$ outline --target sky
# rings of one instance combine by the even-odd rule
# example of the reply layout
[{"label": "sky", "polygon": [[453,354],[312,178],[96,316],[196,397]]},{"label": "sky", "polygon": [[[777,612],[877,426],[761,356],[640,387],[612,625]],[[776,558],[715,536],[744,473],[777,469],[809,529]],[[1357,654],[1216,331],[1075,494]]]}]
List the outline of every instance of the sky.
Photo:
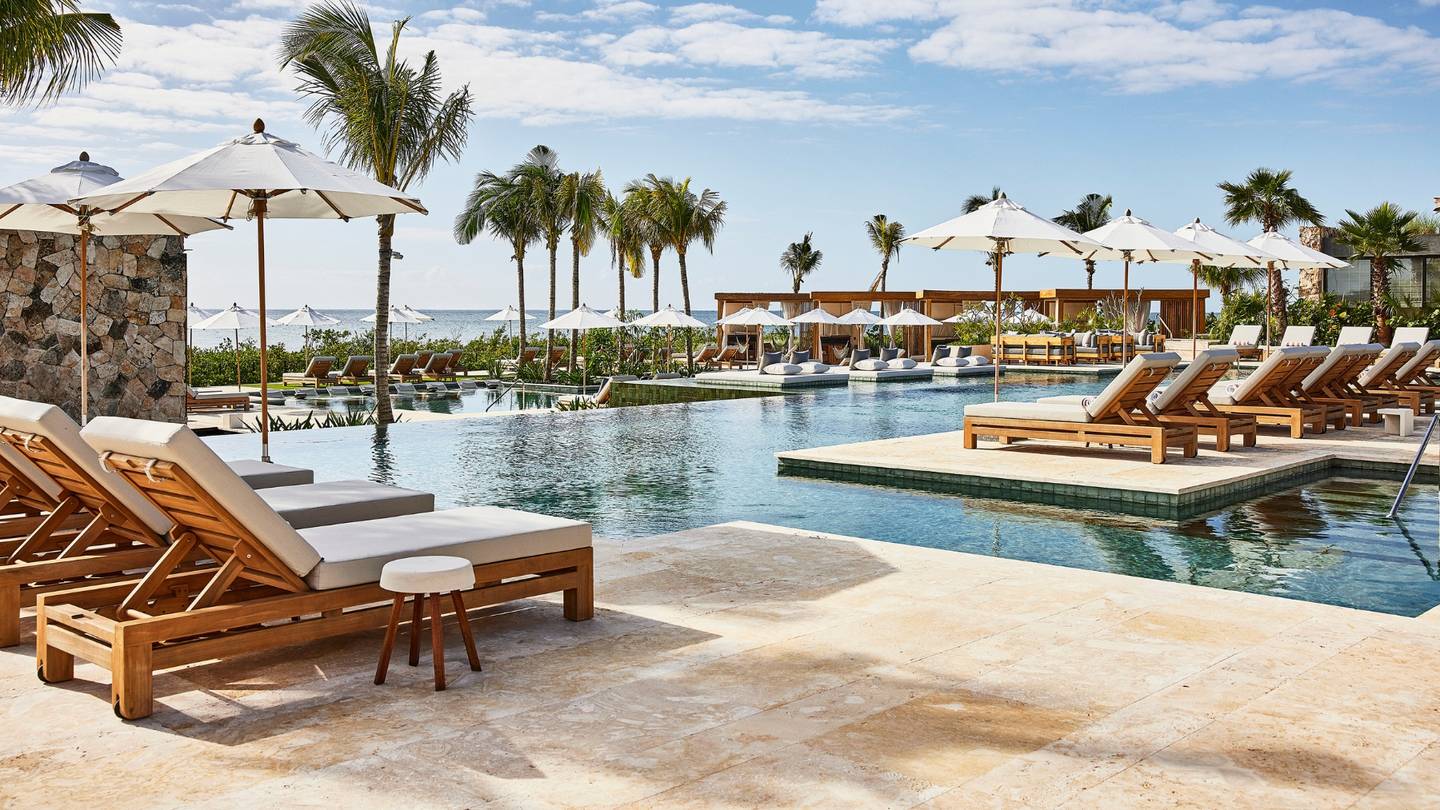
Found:
[{"label": "sky", "polygon": [[[730,207],[712,256],[697,245],[688,261],[694,309],[712,309],[714,291],[789,290],[777,257],[808,231],[825,257],[806,289],[865,289],[879,266],[862,225],[881,212],[915,232],[957,215],[964,197],[999,187],[1033,212],[1052,217],[1093,191],[1168,230],[1198,218],[1243,239],[1255,235],[1256,225],[1225,226],[1219,180],[1240,180],[1258,166],[1291,169],[1295,185],[1333,221],[1387,199],[1426,212],[1440,191],[1440,0],[1248,4],[1200,0],[822,0],[811,2],[662,3],[639,0],[473,0],[463,3],[390,1],[366,7],[377,26],[408,16],[403,55],[413,60],[435,50],[448,86],[469,85],[476,113],[462,160],[438,167],[415,191],[431,214],[399,217],[391,299],[421,308],[498,308],[516,299],[510,247],[485,239],[460,247],[450,227],[478,170],[505,170],[538,143],[555,149],[565,169],[601,170],[612,189],[652,171],[716,190]],[[43,109],[0,109],[0,186],[47,170],[85,151],[127,176],[246,133],[258,115],[271,132],[323,154],[323,136],[302,120],[305,103],[275,59],[277,38],[301,5],[287,0],[84,3],[119,16],[126,37],[121,58],[102,80]],[[373,307],[376,246],[373,222],[274,221],[267,226],[270,306]],[[190,298],[200,306],[255,305],[253,222],[189,239]],[[891,289],[989,289],[993,278],[979,255],[906,248],[889,272]],[[1005,264],[1007,288],[1084,287],[1083,267],[1065,259],[1017,257]],[[615,304],[617,279],[604,244],[582,263],[582,300],[600,309]],[[1132,287],[1189,287],[1184,267],[1151,265],[1132,271]],[[548,283],[542,249],[527,257],[527,306],[542,308]],[[677,265],[667,253],[661,272],[662,303],[681,304]],[[649,306],[649,277],[627,282],[627,304]],[[1096,286],[1120,286],[1121,266],[1104,262]],[[561,248],[561,310],[569,305],[568,252]]]}]

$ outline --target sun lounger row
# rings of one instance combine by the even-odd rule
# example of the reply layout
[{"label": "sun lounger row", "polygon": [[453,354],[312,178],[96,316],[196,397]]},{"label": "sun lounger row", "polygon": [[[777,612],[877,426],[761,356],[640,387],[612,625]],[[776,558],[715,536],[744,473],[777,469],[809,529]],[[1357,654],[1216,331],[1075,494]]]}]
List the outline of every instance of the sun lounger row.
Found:
[{"label": "sun lounger row", "polygon": [[95,418],[82,430],[55,406],[0,397],[0,533],[0,643],[18,644],[20,610],[29,603],[37,606],[37,651],[42,679],[53,682],[71,679],[76,656],[111,670],[114,711],[127,719],[152,712],[151,673],[161,669],[383,625],[390,599],[377,585],[383,563],[404,557],[439,554],[464,557],[475,566],[477,587],[464,595],[469,607],[563,591],[565,618],[582,621],[593,614],[590,528],[584,523],[488,506],[433,512],[433,495],[364,481],[309,483],[310,471],[249,462],[224,463],[185,426],[111,417]]},{"label": "sun lounger row", "polygon": [[[1226,347],[1235,349],[1244,358],[1255,358],[1261,355],[1262,325],[1235,325]],[[1316,327],[1290,325],[1285,329],[1278,343],[1279,347],[1308,347],[1314,344]],[[1340,329],[1335,346],[1370,345],[1374,329],[1368,326],[1345,326]],[[1396,346],[1403,343],[1425,344],[1428,340],[1429,329],[1425,327],[1400,327],[1393,330],[1391,345]]]}]

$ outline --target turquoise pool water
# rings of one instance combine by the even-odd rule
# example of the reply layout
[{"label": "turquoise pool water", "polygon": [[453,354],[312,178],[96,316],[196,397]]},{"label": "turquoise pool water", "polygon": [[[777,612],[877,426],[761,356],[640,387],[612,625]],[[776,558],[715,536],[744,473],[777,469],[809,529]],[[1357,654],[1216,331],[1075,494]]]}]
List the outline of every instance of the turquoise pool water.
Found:
[{"label": "turquoise pool water", "polygon": [[[434,413],[497,412],[554,408],[555,394],[511,388],[491,388],[480,386],[474,389],[449,395],[428,394],[416,395],[392,395],[393,407],[399,411],[425,411]],[[342,413],[352,410],[369,411],[376,405],[372,396],[354,398],[287,398],[286,405],[335,410]]]},{"label": "turquoise pool water", "polygon": [[[379,438],[370,427],[272,434],[275,460],[313,467],[322,479],[362,477],[435,492],[442,505],[492,504],[588,520],[602,537],[643,536],[737,519],[1282,596],[1410,615],[1440,604],[1439,525],[1432,484],[1407,501],[1400,524],[1382,518],[1398,483],[1349,479],[1319,481],[1181,522],[981,498],[940,495],[776,475],[775,451],[947,430],[959,426],[965,403],[989,400],[988,380],[847,386],[792,396],[570,413],[539,412],[494,418],[399,424]],[[1104,382],[1027,374],[1006,378],[1007,397],[1019,399],[1096,391]],[[252,435],[210,439],[225,458],[252,458],[258,448]]]}]

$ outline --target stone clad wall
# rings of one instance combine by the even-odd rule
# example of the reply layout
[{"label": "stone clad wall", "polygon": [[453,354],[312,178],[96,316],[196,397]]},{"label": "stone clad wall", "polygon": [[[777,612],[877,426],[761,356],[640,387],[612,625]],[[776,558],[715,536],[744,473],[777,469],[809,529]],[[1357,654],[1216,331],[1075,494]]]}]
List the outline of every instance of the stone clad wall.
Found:
[{"label": "stone clad wall", "polygon": [[[90,413],[170,421],[184,421],[186,262],[183,239],[174,235],[95,238],[89,246],[90,372]],[[0,394],[56,404],[79,418],[79,237],[0,229],[0,286],[4,291],[3,329],[0,333]]]},{"label": "stone clad wall", "polygon": [[[1299,271],[1298,294],[1301,298],[1318,301],[1325,292],[1324,270],[1318,269],[1305,269]],[[1333,230],[1326,227],[1302,226],[1299,233],[1301,244],[1314,250],[1325,252],[1324,240]]]}]

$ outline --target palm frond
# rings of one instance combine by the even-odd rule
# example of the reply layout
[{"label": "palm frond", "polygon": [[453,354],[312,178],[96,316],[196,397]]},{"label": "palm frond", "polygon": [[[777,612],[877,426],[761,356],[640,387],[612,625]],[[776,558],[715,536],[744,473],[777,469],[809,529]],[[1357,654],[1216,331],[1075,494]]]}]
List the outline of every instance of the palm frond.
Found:
[{"label": "palm frond", "polygon": [[118,57],[122,44],[122,31],[111,14],[80,11],[78,0],[7,0],[0,8],[0,99],[15,105],[50,103],[65,93],[77,90],[101,75]]}]

